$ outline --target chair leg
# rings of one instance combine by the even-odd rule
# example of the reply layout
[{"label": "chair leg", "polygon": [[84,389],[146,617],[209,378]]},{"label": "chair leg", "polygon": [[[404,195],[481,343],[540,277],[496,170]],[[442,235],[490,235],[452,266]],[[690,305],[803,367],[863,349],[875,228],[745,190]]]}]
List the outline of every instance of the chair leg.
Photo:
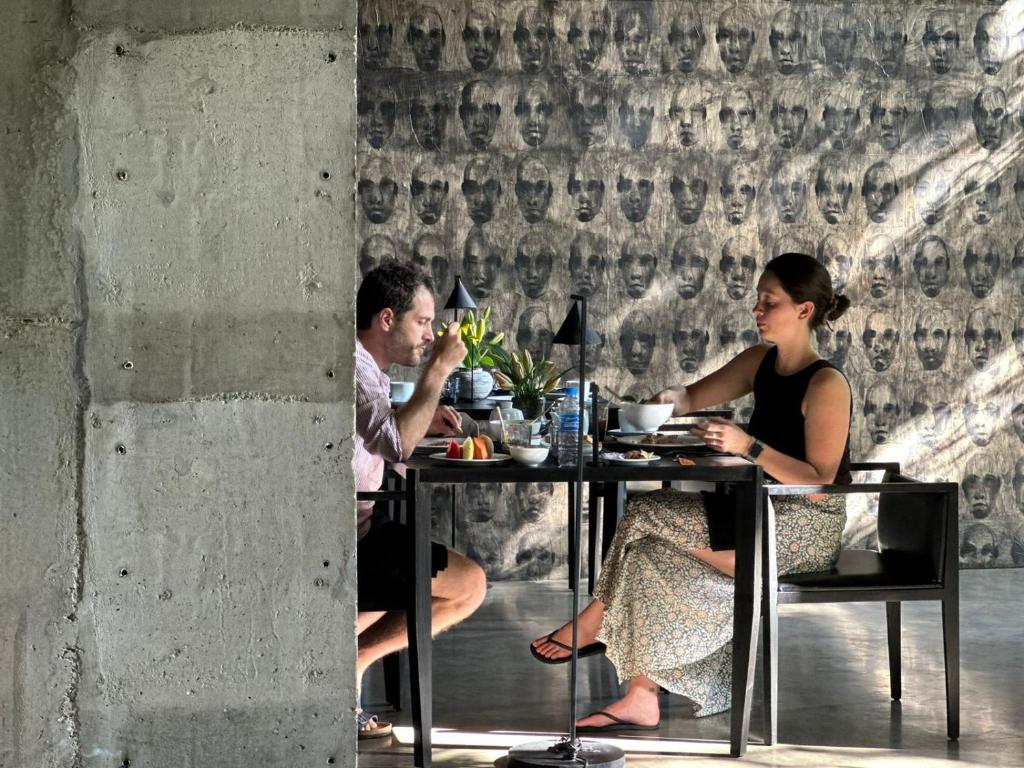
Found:
[{"label": "chair leg", "polygon": [[887,630],[891,696],[892,700],[900,700],[902,692],[901,685],[901,603],[897,601],[886,601],[886,608]]},{"label": "chair leg", "polygon": [[398,653],[393,653],[386,656],[382,659],[384,676],[385,698],[389,705],[396,711],[401,711],[400,682],[400,657]]},{"label": "chair leg", "polygon": [[762,571],[763,687],[764,724],[765,728],[764,743],[769,746],[777,743],[778,737],[778,581],[777,573],[776,542],[774,526],[774,517],[769,506],[770,502],[766,500],[763,521],[764,554],[762,560]]},{"label": "chair leg", "polygon": [[959,740],[959,668],[960,664],[959,641],[959,618],[958,597],[955,595],[942,601],[943,642],[944,648],[947,713],[947,735],[950,740]]}]

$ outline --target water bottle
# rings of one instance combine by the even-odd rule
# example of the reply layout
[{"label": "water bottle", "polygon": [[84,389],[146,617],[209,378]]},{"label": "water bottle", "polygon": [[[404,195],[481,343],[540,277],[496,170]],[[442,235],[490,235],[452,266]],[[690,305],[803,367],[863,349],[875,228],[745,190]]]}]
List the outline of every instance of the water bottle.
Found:
[{"label": "water bottle", "polygon": [[559,465],[566,466],[575,466],[577,462],[577,456],[579,436],[579,406],[578,393],[575,388],[566,388],[566,395],[559,403],[556,409],[557,419],[557,460]]}]

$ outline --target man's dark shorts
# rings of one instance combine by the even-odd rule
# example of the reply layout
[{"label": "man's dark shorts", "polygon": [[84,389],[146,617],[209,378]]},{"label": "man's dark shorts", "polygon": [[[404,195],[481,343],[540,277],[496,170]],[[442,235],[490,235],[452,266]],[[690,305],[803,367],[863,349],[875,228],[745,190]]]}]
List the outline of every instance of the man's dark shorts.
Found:
[{"label": "man's dark shorts", "polygon": [[[408,593],[411,584],[414,553],[414,535],[411,527],[387,519],[376,522],[368,533],[358,541],[357,552],[358,592],[358,610],[381,610],[398,608],[403,596]],[[431,542],[431,577],[435,576],[448,566],[448,549],[437,542]]]}]

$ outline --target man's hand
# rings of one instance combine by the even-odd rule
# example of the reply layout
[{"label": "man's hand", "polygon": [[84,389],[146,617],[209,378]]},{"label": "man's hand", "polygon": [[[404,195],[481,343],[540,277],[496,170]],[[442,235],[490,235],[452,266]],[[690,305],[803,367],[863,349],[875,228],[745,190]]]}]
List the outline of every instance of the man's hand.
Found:
[{"label": "man's hand", "polygon": [[449,406],[439,406],[436,410],[427,431],[427,435],[436,435],[449,436],[461,433],[461,416],[455,409]]},{"label": "man's hand", "polygon": [[467,349],[459,331],[459,326],[458,322],[451,322],[446,328],[434,341],[429,363],[438,367],[445,377],[461,364],[467,353]]}]

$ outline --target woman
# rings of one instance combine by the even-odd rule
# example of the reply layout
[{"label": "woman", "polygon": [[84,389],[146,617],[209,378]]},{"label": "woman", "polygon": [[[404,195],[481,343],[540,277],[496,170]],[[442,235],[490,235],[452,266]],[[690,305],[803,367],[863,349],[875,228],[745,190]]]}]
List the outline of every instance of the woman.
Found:
[{"label": "woman", "polygon": [[[655,728],[659,722],[658,686],[692,699],[697,717],[714,714],[730,708],[734,550],[730,522],[735,514],[726,497],[666,490],[633,497],[608,551],[594,599],[578,618],[581,656],[605,650],[628,689],[623,699],[578,721],[579,732]],[[748,457],[781,484],[848,484],[851,392],[844,374],[816,354],[811,343],[813,329],[840,317],[850,304],[844,295],[833,295],[829,273],[813,257],[788,252],[770,261],[758,282],[754,317],[763,343],[746,349],[717,371],[688,386],[675,386],[658,393],[652,401],[673,404],[676,416],[735,400],[753,391],[756,405],[747,432],[727,419],[714,418],[692,430],[714,450]],[[841,495],[821,495],[814,497],[778,497],[774,502],[779,574],[825,570],[835,564],[845,521],[845,501]],[[568,661],[571,623],[531,643],[532,654],[548,664]]]}]

